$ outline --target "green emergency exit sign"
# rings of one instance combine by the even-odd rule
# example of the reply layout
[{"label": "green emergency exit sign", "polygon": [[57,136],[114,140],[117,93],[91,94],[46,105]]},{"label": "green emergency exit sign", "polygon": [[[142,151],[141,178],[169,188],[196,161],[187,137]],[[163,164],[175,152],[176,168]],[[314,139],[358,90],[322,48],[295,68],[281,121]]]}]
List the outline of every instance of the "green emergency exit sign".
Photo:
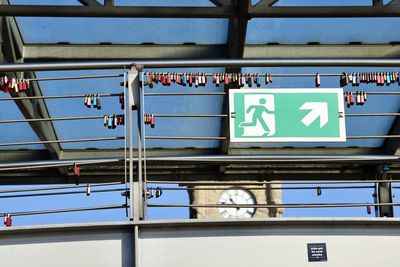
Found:
[{"label": "green emergency exit sign", "polygon": [[231,142],[345,142],[346,138],[344,112],[343,89],[230,89],[229,94],[230,116],[230,137]]}]

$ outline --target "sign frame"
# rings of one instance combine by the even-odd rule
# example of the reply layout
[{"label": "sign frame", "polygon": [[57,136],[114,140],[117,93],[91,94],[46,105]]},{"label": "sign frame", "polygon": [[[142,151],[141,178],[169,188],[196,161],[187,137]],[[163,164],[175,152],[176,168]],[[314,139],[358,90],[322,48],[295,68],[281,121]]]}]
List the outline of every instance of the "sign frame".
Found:
[{"label": "sign frame", "polygon": [[[266,88],[248,89],[229,89],[229,112],[230,142],[237,143],[248,143],[253,142],[263,143],[286,142],[346,142],[346,135],[345,118],[343,94],[343,88],[278,88],[270,89]],[[235,115],[234,97],[235,93],[277,94],[315,94],[328,93],[333,94],[333,93],[337,94],[339,129],[339,137],[267,137],[269,138],[261,137],[235,137]]]}]

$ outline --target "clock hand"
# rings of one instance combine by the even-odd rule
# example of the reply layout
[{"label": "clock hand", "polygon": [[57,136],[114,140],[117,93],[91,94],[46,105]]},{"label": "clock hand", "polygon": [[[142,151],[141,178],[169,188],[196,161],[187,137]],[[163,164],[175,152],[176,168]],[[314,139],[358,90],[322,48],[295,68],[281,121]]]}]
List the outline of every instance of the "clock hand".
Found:
[{"label": "clock hand", "polygon": [[[236,201],[235,203],[231,197],[230,200],[230,201],[232,204],[236,204]],[[236,210],[239,210],[241,208],[237,207],[236,206]]]}]

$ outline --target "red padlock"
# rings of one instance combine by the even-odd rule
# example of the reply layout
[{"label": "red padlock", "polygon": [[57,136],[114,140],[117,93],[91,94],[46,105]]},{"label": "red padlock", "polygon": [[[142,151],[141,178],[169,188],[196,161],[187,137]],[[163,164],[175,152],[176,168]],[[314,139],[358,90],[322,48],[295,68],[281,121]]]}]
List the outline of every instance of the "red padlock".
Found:
[{"label": "red padlock", "polygon": [[12,225],[12,219],[10,214],[6,214],[8,215],[4,215],[4,225],[7,227],[11,227]]},{"label": "red padlock", "polygon": [[79,182],[80,172],[80,168],[79,168],[77,163],[75,161],[74,166],[74,178],[75,184],[77,184],[78,186]]}]

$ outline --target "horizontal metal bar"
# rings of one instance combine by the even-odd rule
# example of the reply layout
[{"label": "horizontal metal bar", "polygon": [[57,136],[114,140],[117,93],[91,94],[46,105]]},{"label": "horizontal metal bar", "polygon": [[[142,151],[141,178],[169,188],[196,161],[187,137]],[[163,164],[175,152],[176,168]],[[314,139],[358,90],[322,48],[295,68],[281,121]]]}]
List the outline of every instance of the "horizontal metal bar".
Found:
[{"label": "horizontal metal bar", "polygon": [[[0,199],[14,198],[33,197],[55,196],[67,195],[80,194],[85,194],[88,192],[81,190],[83,191],[74,191],[58,192],[38,193],[25,194],[7,195],[2,195],[1,194]],[[127,189],[123,188],[119,188],[117,189],[110,189],[92,190],[91,189],[90,194],[95,193],[102,193],[113,192],[124,191]]]},{"label": "horizontal metal bar", "polygon": [[396,202],[391,203],[329,203],[307,204],[146,204],[147,207],[152,207],[175,208],[182,208],[180,207],[189,208],[319,208],[350,207],[361,207],[374,206],[372,207],[379,206],[400,206],[400,203]]},{"label": "horizontal metal bar", "polygon": [[[23,100],[42,99],[59,99],[78,98],[82,98],[86,96],[88,94],[79,94],[77,95],[71,95],[51,96],[26,96],[20,97],[0,97],[0,101],[10,101]],[[96,96],[101,97],[116,97],[122,95],[120,94],[96,94]]]},{"label": "horizontal metal bar", "polygon": [[88,207],[76,208],[64,209],[48,210],[36,211],[16,212],[0,213],[0,217],[3,217],[9,214],[9,215],[14,216],[24,216],[33,215],[50,214],[59,213],[74,212],[85,211],[102,210],[115,209],[124,208],[128,207],[124,204],[122,204],[117,205],[112,205],[100,206]]},{"label": "horizontal metal bar", "polygon": [[380,92],[365,92],[369,95],[396,95],[400,94],[400,92],[382,92],[378,91]]},{"label": "horizontal metal bar", "polygon": [[5,123],[13,123],[32,122],[51,121],[59,121],[78,120],[87,120],[104,118],[104,116],[100,115],[96,116],[84,116],[70,117],[52,118],[31,119],[27,119],[11,120],[0,120],[0,124]]},{"label": "horizontal metal bar", "polygon": [[[376,187],[374,186],[333,186],[335,187],[329,186],[314,186],[312,187],[246,187],[247,190],[263,190],[267,191],[276,190],[315,190],[319,189],[324,190],[330,190],[353,189],[372,189]],[[207,191],[212,190],[210,191],[220,190],[224,190],[227,188],[215,187],[201,187],[198,186],[194,187],[184,187],[186,188],[180,187],[176,188],[166,187],[150,187],[150,189],[159,189],[163,191]],[[159,182],[160,185],[164,182]],[[238,186],[240,186],[239,183]]]},{"label": "horizontal metal bar", "polygon": [[145,68],[162,68],[205,67],[323,67],[321,66],[330,67],[400,67],[400,59],[393,58],[391,59],[234,59],[212,60],[213,59],[203,60],[190,59],[182,60],[147,60],[135,61],[131,60],[111,61],[95,61],[39,63],[26,63],[0,64],[0,72],[29,71],[71,70],[106,69],[121,69],[135,65],[139,65]]},{"label": "horizontal metal bar", "polygon": [[224,7],[171,7],[159,6],[155,7],[139,6],[109,6],[105,7],[101,6],[68,6],[46,5],[1,5],[0,12],[0,16],[17,16],[21,17],[25,16],[32,17],[113,17],[118,18],[122,17],[133,18],[232,18],[236,16],[236,12],[234,8],[230,6]]},{"label": "horizontal metal bar", "polygon": [[43,144],[58,143],[64,143],[83,142],[89,142],[102,141],[106,141],[121,140],[125,138],[123,137],[107,137],[103,138],[94,138],[74,139],[61,140],[43,141],[34,141],[24,142],[4,143],[0,143],[0,147],[7,146],[27,145]]},{"label": "horizontal metal bar", "polygon": [[176,93],[170,92],[172,93],[144,93],[144,96],[210,96],[214,95],[221,96],[228,94],[224,92],[207,92],[189,93]]},{"label": "horizontal metal bar", "polygon": [[224,137],[204,137],[186,136],[188,137],[182,136],[145,136],[145,139],[160,139],[177,140],[225,140],[228,138]]},{"label": "horizontal metal bar", "polygon": [[[234,163],[255,163],[269,163],[273,164],[282,163],[306,163],[310,164],[333,163],[367,163],[398,162],[400,158],[394,155],[244,155],[206,155],[202,156],[172,156],[150,157],[146,158],[147,163],[159,164],[168,163],[202,163],[207,164]],[[69,166],[75,163],[87,165],[92,164],[103,164],[107,163],[124,162],[124,158],[85,159],[84,159],[78,157],[77,159],[59,160],[51,160],[31,162],[0,163],[0,170],[4,171],[6,170],[40,168],[46,168],[58,166]],[[133,158],[134,162],[136,162],[138,158]]]},{"label": "horizontal metal bar", "polygon": [[197,186],[237,186],[268,185],[294,185],[325,184],[348,184],[371,183],[382,183],[386,182],[391,183],[399,183],[400,180],[348,180],[326,181],[257,181],[247,182],[239,181],[229,182],[225,182],[193,181],[156,181],[148,180],[147,183],[150,184],[173,184]]},{"label": "horizontal metal bar", "polygon": [[[248,74],[252,76],[254,75],[258,75],[260,77],[265,77],[269,75],[273,77],[315,77],[317,74],[322,77],[326,76],[327,77],[338,77],[343,76],[343,72],[341,73],[296,73],[284,73],[286,74],[280,73],[282,74],[276,73],[269,73],[249,72],[240,72],[240,74]],[[200,72],[202,76],[206,76],[211,77],[216,74],[231,74],[231,72],[226,72],[218,73],[220,72],[212,73],[206,73]],[[167,73],[165,74],[172,73],[182,75],[191,73],[195,75],[199,73],[197,72],[193,72],[187,71],[189,72],[160,72],[163,73]],[[149,74],[155,72],[145,72],[144,74],[145,76]],[[220,83],[223,84],[223,81]]]},{"label": "horizontal metal bar", "polygon": [[400,135],[373,135],[369,136],[348,136],[345,138],[350,139],[378,139],[395,138],[400,138]]},{"label": "horizontal metal bar", "polygon": [[107,74],[105,75],[90,75],[72,76],[56,77],[52,77],[34,78],[28,80],[30,81],[47,81],[66,80],[85,79],[107,78],[123,77],[125,75],[123,74]]},{"label": "horizontal metal bar", "polygon": [[[78,6],[37,5],[2,5],[0,9],[0,16],[18,16],[41,17],[118,17],[141,18],[236,18],[238,14],[233,6],[205,7],[187,7],[143,6],[109,6],[105,7],[100,5]],[[322,18],[339,17],[343,18],[364,17],[396,17],[400,16],[400,11],[396,8],[384,6],[380,6],[281,6],[268,7],[262,6],[252,7],[248,15],[248,19],[253,18]]]},{"label": "horizontal metal bar", "polygon": [[185,118],[185,117],[192,118],[209,118],[220,117],[224,118],[229,116],[226,114],[151,114],[154,115],[156,117],[165,117]]},{"label": "horizontal metal bar", "polygon": [[380,117],[378,116],[400,116],[400,113],[366,113],[364,114],[345,114],[345,117],[363,117],[376,116]]},{"label": "horizontal metal bar", "polygon": [[[88,186],[88,184],[84,184],[86,185],[80,185],[60,186],[51,186],[35,188],[28,188],[14,189],[0,190],[0,194],[11,193],[30,192],[42,191],[55,190],[59,190],[74,189],[83,188]],[[90,187],[100,187],[107,186],[120,185],[125,183],[117,182],[113,182],[111,183],[104,183],[94,184],[90,184]]]}]

